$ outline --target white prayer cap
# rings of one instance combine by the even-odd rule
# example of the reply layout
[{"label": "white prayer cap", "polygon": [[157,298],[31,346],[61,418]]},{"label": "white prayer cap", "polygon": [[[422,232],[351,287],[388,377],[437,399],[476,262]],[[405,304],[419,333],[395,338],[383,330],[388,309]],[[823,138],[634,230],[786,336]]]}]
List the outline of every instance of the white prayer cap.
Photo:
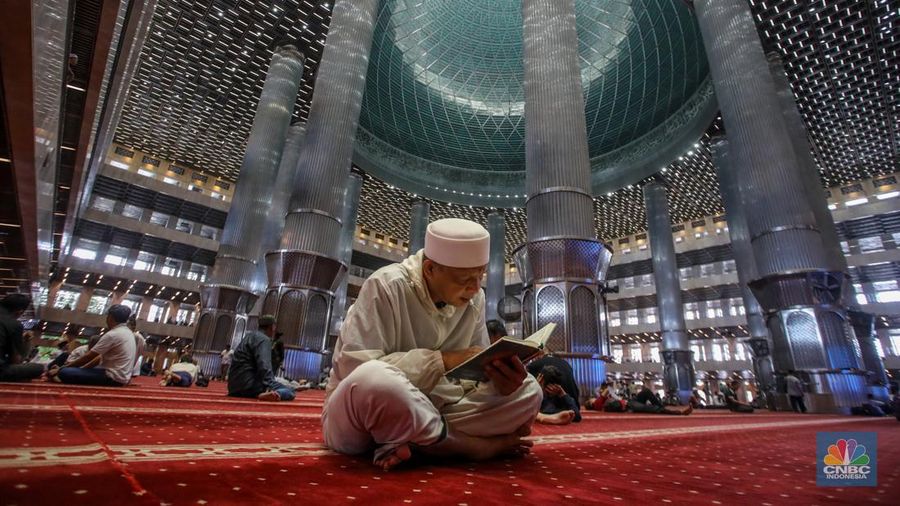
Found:
[{"label": "white prayer cap", "polygon": [[426,231],[424,252],[426,257],[441,265],[457,268],[472,268],[484,266],[489,262],[490,241],[488,231],[480,225],[468,220],[453,218],[448,218],[435,221],[429,224]]}]

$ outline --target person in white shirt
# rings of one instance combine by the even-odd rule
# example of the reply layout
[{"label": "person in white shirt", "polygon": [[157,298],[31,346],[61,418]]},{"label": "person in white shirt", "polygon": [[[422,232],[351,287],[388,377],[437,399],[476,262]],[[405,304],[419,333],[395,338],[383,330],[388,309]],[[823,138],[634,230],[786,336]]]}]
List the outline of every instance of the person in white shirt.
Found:
[{"label": "person in white shirt", "polygon": [[131,374],[133,378],[140,375],[141,362],[143,361],[143,357],[146,341],[144,337],[136,328],[136,318],[133,316],[128,319],[127,325],[134,335],[136,350],[134,367]]},{"label": "person in white shirt", "polygon": [[54,371],[48,371],[49,376],[58,378],[62,383],[81,384],[101,386],[124,386],[130,382],[136,355],[136,343],[134,335],[126,324],[131,313],[130,307],[118,304],[110,307],[107,314],[107,326],[110,330],[103,334],[95,346],[81,357],[65,367]]},{"label": "person in white shirt", "polygon": [[228,373],[234,354],[230,344],[226,344],[224,349],[220,354],[221,359],[220,366],[220,379],[223,381],[227,381],[228,377]]},{"label": "person in white shirt", "polygon": [[189,387],[193,384],[196,379],[199,367],[191,361],[189,357],[184,357],[181,362],[176,363],[171,366],[168,371],[164,372],[163,378],[160,382],[160,386],[166,386]]},{"label": "person in white shirt", "polygon": [[542,400],[542,390],[517,357],[494,361],[485,367],[488,382],[450,380],[444,374],[489,344],[485,325],[484,294],[480,286],[489,258],[489,234],[482,226],[468,220],[444,219],[431,223],[426,230],[425,248],[398,264],[389,265],[375,272],[364,283],[341,328],[334,354],[322,417],[323,436],[327,447],[344,454],[362,454],[374,451],[374,464],[387,470],[410,458],[412,451],[439,456],[456,456],[475,460],[529,453],[532,442],[522,438],[529,434]]}]

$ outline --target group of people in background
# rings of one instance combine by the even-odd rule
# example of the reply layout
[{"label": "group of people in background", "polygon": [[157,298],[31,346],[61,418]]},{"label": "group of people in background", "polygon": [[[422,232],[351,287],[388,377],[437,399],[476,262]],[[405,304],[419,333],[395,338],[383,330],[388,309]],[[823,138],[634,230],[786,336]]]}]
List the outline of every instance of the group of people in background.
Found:
[{"label": "group of people in background", "polygon": [[[29,295],[14,293],[0,299],[0,381],[28,381],[41,378],[57,383],[118,387],[128,385],[134,376],[153,373],[152,359],[141,364],[146,340],[136,328],[136,321],[129,306],[117,304],[110,307],[106,314],[106,331],[99,335],[91,336],[86,344],[81,344],[74,335],[64,334],[51,358],[43,361],[29,361],[32,337],[19,320],[32,303]],[[275,377],[284,360],[284,345],[276,331],[274,317],[266,315],[259,318],[258,330],[248,332],[233,352],[229,346],[222,353],[222,378],[228,382],[228,396],[249,397],[269,401],[288,401],[294,399],[294,390],[313,387],[311,383],[300,384]],[[161,374],[160,386],[187,387],[199,383],[203,378],[203,372],[187,348],[179,359]]]}]

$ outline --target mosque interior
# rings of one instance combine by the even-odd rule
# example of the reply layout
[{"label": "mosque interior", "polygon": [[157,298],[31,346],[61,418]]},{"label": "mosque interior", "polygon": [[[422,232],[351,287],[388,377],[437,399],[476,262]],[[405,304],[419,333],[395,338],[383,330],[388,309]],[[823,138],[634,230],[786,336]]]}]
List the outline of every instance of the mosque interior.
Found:
[{"label": "mosque interior", "polygon": [[[174,393],[141,376],[123,393],[42,383],[0,385],[0,504],[54,503],[52,482],[75,502],[107,503],[125,496],[153,504],[348,502],[458,504],[547,499],[579,504],[642,500],[689,503],[847,503],[855,490],[815,485],[816,432],[867,431],[878,436],[878,486],[856,489],[866,501],[886,501],[898,491],[900,437],[892,420],[848,416],[868,399],[890,402],[900,379],[900,5],[892,0],[39,0],[1,2],[0,61],[0,294],[27,293],[34,303],[21,319],[41,361],[64,334],[86,340],[105,331],[107,308],[123,303],[135,314],[148,346],[140,360],[160,374],[188,352],[208,376],[216,376],[225,344],[235,347],[263,313],[276,315],[285,341],[284,379],[315,381],[330,364],[342,319],[373,272],[419,251],[427,222],[459,217],[483,224],[492,235],[491,258],[484,281],[487,315],[520,339],[550,321],[558,325],[549,349],[571,363],[584,401],[604,381],[649,387],[667,402],[684,403],[694,394],[706,408],[684,418],[586,412],[581,426],[536,427],[531,456],[475,464],[431,461],[386,475],[321,446],[321,392],[302,392],[295,403],[274,406],[226,398],[224,383]],[[785,384],[788,370],[798,370],[809,387],[810,415],[792,414]],[[736,415],[724,408],[722,387],[735,379],[755,415]],[[756,466],[753,445],[784,457],[784,464]]]}]

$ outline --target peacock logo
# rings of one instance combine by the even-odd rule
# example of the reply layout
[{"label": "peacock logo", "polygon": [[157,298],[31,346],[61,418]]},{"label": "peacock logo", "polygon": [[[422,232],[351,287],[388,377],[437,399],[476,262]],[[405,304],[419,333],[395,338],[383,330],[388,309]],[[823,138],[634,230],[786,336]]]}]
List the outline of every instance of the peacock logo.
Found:
[{"label": "peacock logo", "polygon": [[865,446],[860,444],[854,439],[838,439],[835,444],[830,445],[824,459],[824,466],[865,466],[871,463]]},{"label": "peacock logo", "polygon": [[872,487],[877,486],[877,453],[878,448],[877,433],[871,432],[844,431],[840,432],[817,432],[816,437],[816,482],[818,486],[832,487],[847,486],[861,486]]}]

